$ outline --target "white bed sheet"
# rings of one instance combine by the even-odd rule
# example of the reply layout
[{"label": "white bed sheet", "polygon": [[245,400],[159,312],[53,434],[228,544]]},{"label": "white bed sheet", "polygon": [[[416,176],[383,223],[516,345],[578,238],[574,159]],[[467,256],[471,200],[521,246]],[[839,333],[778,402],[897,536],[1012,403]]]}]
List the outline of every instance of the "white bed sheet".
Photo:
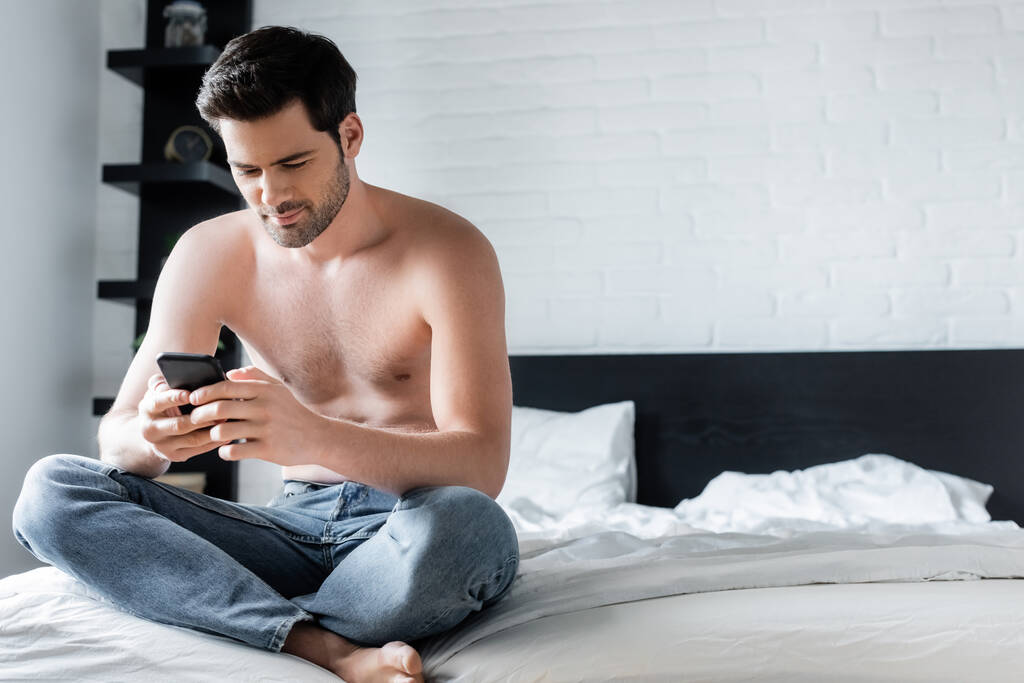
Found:
[{"label": "white bed sheet", "polygon": [[[630,517],[610,512],[609,530],[600,533],[600,520],[592,519],[585,525],[586,535],[577,535],[578,528],[557,530],[556,536],[570,538],[547,545],[535,538],[523,557],[517,579],[504,599],[482,613],[474,614],[453,630],[431,640],[423,652],[428,675],[458,676],[448,665],[457,656],[492,637],[512,629],[525,628],[551,617],[579,613],[593,608],[678,595],[819,584],[902,583],[952,581],[1024,577],[1024,532],[1014,525],[955,523],[911,526],[879,525],[857,529],[845,529],[766,535],[693,531],[672,536],[645,538],[620,530]],[[771,613],[785,629],[786,612],[775,609]]]},{"label": "white bed sheet", "polygon": [[[422,651],[429,680],[712,680],[841,678],[839,668],[859,660],[870,680],[885,680],[886,661],[898,672],[899,656],[905,656],[908,670],[962,672],[987,658],[992,666],[981,678],[998,681],[1006,670],[1020,671],[1024,581],[977,580],[1024,576],[1024,532],[1012,524],[951,522],[914,527],[878,526],[809,532],[778,527],[773,534],[712,533],[693,529],[671,510],[628,504],[565,521],[557,528],[520,534],[523,556],[516,582],[505,599],[448,633],[431,640]],[[80,583],[51,567],[0,579],[0,678],[99,681],[337,681],[330,673],[295,657],[268,653],[226,639],[146,621],[116,610]],[[926,660],[930,651],[938,660],[932,670],[912,663]],[[887,680],[921,680],[898,675]]]},{"label": "white bed sheet", "polygon": [[339,679],[328,671],[292,655],[270,653],[230,639],[144,620],[114,608],[77,580],[50,566],[0,579],[0,681],[40,680],[109,683],[209,683],[214,681],[338,683]]},{"label": "white bed sheet", "polygon": [[789,683],[876,681],[913,682],[1020,681],[1024,665],[1024,580],[988,580],[955,582],[839,584],[737,590],[674,596],[607,606],[542,618],[498,633],[463,650],[435,670],[435,681],[474,682],[678,681],[699,682],[775,681]]}]

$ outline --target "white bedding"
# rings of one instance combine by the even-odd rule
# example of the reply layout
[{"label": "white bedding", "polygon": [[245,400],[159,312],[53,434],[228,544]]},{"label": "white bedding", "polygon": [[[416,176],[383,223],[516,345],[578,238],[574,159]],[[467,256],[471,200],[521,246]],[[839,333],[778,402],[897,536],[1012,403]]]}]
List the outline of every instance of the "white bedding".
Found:
[{"label": "white bedding", "polygon": [[614,605],[547,617],[500,632],[464,649],[436,669],[435,680],[463,683],[605,681],[745,681],[797,683],[889,681],[903,683],[1018,682],[1024,669],[1024,580],[988,580],[950,582],[843,584],[737,590],[674,596]]},{"label": "white bedding", "polygon": [[[992,487],[919,467],[883,454],[801,470],[761,475],[722,473],[695,499],[681,502],[674,510],[622,504],[602,510],[582,510],[538,524],[517,517],[523,556],[517,581],[503,601],[435,640],[424,650],[427,671],[439,680],[505,680],[482,672],[514,671],[521,680],[578,680],[614,678],[609,672],[622,666],[634,680],[668,679],[704,666],[707,680],[740,680],[777,674],[780,680],[835,678],[833,665],[866,659],[858,670],[870,679],[884,673],[885,647],[903,641],[904,662],[929,660],[929,666],[907,666],[914,671],[964,671],[967,660],[1024,640],[1024,629],[1014,610],[983,608],[991,589],[1017,605],[1024,604],[1024,581],[977,581],[1024,577],[1024,532],[1011,522],[989,522],[984,506]],[[764,611],[722,623],[733,639],[693,641],[698,630],[688,614],[676,615],[673,609],[735,601],[737,594],[758,601]],[[784,640],[795,634],[802,646],[823,648],[814,655],[778,653],[772,669],[763,647],[744,659],[742,642],[758,642],[758,631],[743,630],[752,623]],[[854,584],[888,584],[890,594],[862,615],[863,623],[844,621],[842,615],[865,607]],[[989,662],[990,679],[1016,680],[1017,668],[1001,668],[1003,663],[1020,664],[1017,652]],[[535,655],[552,636],[552,624],[558,624],[566,648],[558,659]],[[627,626],[633,648],[615,647],[616,629],[594,629],[612,615]],[[930,604],[930,593],[908,586],[916,582],[944,582],[945,606]],[[832,648],[838,633],[861,633],[862,649]],[[884,610],[904,599],[899,624],[915,624],[919,632],[901,631]],[[583,670],[570,652],[593,652]],[[821,584],[845,584],[843,589],[823,593]],[[534,645],[522,651],[510,647],[524,638]],[[979,619],[990,625],[987,630],[968,626]]]},{"label": "white bedding", "polygon": [[[427,672],[443,679],[458,676],[458,670],[446,668],[455,655],[498,633],[554,615],[563,615],[603,606],[667,596],[758,588],[876,582],[915,582],[1024,577],[1024,531],[999,525],[961,523],[940,528],[895,526],[856,530],[819,531],[781,536],[699,532],[647,540],[619,531],[592,533],[552,547],[538,549],[523,557],[518,578],[506,597],[487,611],[472,616],[454,630],[435,639],[424,650]],[[786,626],[787,611],[774,611],[777,626]],[[819,606],[826,614],[830,608],[825,602]]]},{"label": "white bedding", "polygon": [[[606,680],[630,674],[633,680],[678,680],[678,674],[692,672],[694,680],[742,680],[763,671],[784,680],[808,680],[858,662],[852,671],[885,672],[884,663],[904,663],[911,672],[960,672],[987,661],[987,680],[1011,680],[1024,664],[1024,581],[978,581],[983,577],[1024,577],[1024,531],[974,524],[955,534],[893,528],[886,533],[843,530],[779,536],[698,532],[648,540],[620,531],[607,531],[536,549],[524,557],[519,578],[506,599],[423,648],[429,680]],[[107,605],[81,584],[53,568],[44,568],[0,580],[0,678],[5,680],[186,681],[233,680],[249,681],[336,680],[328,672],[291,656],[269,654],[225,639],[140,620]],[[894,676],[892,680],[958,680],[958,676],[921,677]],[[624,510],[616,510],[608,527],[627,525]],[[659,516],[663,511],[630,506],[634,511]]]},{"label": "white bedding", "polygon": [[[938,512],[930,517],[912,513],[916,524],[892,525],[871,514],[803,520],[729,512],[759,505],[754,493],[764,479],[734,480],[723,499],[710,495],[673,510],[624,503],[603,509],[581,510],[519,532],[523,557],[516,582],[505,599],[451,631],[426,643],[422,651],[429,680],[750,680],[967,680],[974,671],[987,680],[1013,680],[1024,665],[1024,581],[1006,580],[1024,576],[1024,532],[1014,524],[973,520],[968,508],[989,493],[983,486],[949,480],[942,485],[955,504],[935,507],[936,483],[894,460],[859,460],[860,477],[899,475],[931,492],[926,496],[907,494],[914,487],[847,487],[852,499],[873,509],[915,500]],[[141,620],[113,608],[75,580],[50,567],[0,579],[0,679],[26,679],[120,681],[337,681],[330,673],[292,656],[267,653],[225,639]],[[802,479],[832,491],[851,466]],[[795,500],[822,501],[822,497],[777,476]],[[694,527],[711,518],[748,531],[711,532]],[[749,489],[737,500],[737,485]]]},{"label": "white bedding", "polygon": [[114,608],[75,579],[54,568],[46,567],[0,579],[0,680],[87,681],[101,683],[135,682],[154,683],[180,683],[223,681],[338,683],[338,678],[327,671],[292,655],[271,653],[225,638],[143,620]]}]

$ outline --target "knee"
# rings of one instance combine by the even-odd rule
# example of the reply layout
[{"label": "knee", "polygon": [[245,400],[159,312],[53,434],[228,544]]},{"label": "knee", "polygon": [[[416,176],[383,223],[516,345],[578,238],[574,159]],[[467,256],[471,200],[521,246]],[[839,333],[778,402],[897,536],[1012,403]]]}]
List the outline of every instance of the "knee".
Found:
[{"label": "knee", "polygon": [[465,550],[474,552],[474,556],[492,554],[505,558],[518,555],[518,543],[514,527],[502,508],[490,497],[476,489],[459,486],[447,486],[415,490],[398,505],[409,504],[416,508],[418,520],[427,527],[419,537],[441,543],[449,544],[457,541]]},{"label": "knee", "polygon": [[463,487],[431,487],[409,491],[399,502],[381,533],[391,541],[390,547],[394,549],[394,579],[380,600],[375,601],[376,618],[347,637],[364,642],[386,642],[390,640],[416,640],[447,630],[462,621],[468,614],[496,602],[509,589],[516,575],[519,559],[518,542],[513,525],[501,507],[487,495],[475,489]]},{"label": "knee", "polygon": [[12,526],[18,541],[25,545],[27,539],[40,534],[50,534],[54,526],[60,523],[61,513],[69,510],[69,497],[74,496],[75,484],[84,484],[89,477],[100,474],[82,465],[81,461],[91,459],[75,455],[59,454],[45,457],[34,463],[26,474],[22,488],[14,507],[12,517]]},{"label": "knee", "polygon": [[417,514],[416,529],[411,529],[421,552],[416,554],[434,568],[446,565],[452,570],[446,576],[459,583],[473,576],[469,593],[482,602],[489,603],[501,596],[510,585],[518,568],[519,550],[515,529],[505,512],[492,498],[473,488],[452,486],[421,489],[413,492],[403,503],[415,505]]}]

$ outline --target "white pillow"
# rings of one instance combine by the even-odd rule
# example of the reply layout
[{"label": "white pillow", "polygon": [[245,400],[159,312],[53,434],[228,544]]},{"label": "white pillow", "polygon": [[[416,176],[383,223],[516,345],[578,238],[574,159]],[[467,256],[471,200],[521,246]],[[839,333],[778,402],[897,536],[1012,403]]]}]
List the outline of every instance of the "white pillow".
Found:
[{"label": "white pillow", "polygon": [[636,471],[634,453],[634,430],[635,406],[631,400],[617,403],[600,405],[575,413],[562,412],[515,406],[512,411],[510,464],[504,487],[497,500],[507,511],[518,529],[543,527],[578,509],[604,509],[636,499]]}]

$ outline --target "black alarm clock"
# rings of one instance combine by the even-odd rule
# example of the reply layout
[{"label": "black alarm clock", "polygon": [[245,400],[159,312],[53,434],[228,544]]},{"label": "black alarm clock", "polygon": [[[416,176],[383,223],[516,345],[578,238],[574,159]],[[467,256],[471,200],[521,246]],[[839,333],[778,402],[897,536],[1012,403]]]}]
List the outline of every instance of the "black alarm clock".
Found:
[{"label": "black alarm clock", "polygon": [[192,125],[183,125],[175,129],[170,135],[164,149],[164,155],[170,161],[186,163],[207,160],[211,155],[213,148],[213,144],[209,135],[202,128]]}]

